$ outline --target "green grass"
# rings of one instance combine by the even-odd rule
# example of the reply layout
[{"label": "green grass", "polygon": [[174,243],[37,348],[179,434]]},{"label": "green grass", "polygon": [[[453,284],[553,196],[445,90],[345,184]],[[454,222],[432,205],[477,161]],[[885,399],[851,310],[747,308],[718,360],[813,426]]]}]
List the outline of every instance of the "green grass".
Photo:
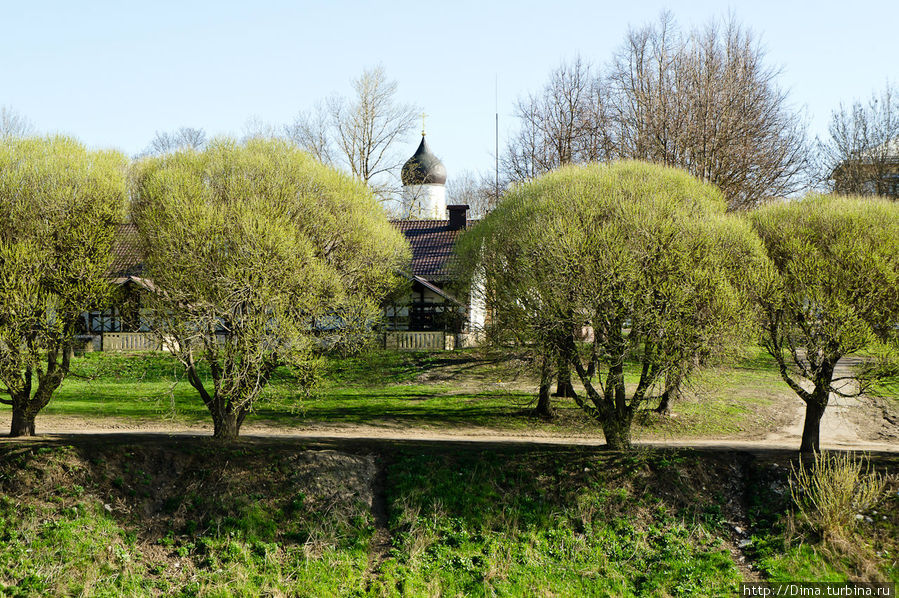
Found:
[{"label": "green grass", "polygon": [[[177,444],[153,443],[3,448],[0,485],[5,495],[0,507],[0,596],[86,595],[91,596],[201,595],[207,596],[300,595],[304,596],[535,595],[726,595],[740,577],[716,533],[722,529],[719,518],[698,522],[694,511],[709,508],[654,496],[654,473],[665,472],[679,480],[678,466],[695,467],[695,457],[670,454],[612,457],[589,451],[489,451],[402,449],[378,457],[330,451],[308,451],[275,442],[231,447],[193,440]],[[375,462],[385,463],[385,552],[375,547],[376,516],[365,495],[377,486]]]},{"label": "green grass", "polygon": [[35,506],[4,496],[0,498],[0,590],[1,596],[37,596],[57,594],[91,594],[93,588],[102,588],[100,593],[125,595],[146,592],[154,586],[146,580],[147,569],[138,564],[133,542],[126,541],[127,536],[118,524],[103,514],[102,505],[95,500],[82,500],[63,506],[54,501],[47,505]]},{"label": "green grass", "polygon": [[[377,351],[363,357],[325,359],[322,365],[319,384],[311,395],[304,391],[286,368],[280,368],[265,390],[253,417],[282,425],[310,425],[322,422],[338,424],[371,424],[396,423],[428,427],[480,426],[519,427],[528,425],[529,419],[514,418],[533,398],[526,393],[507,391],[461,392],[448,382],[411,384],[417,375],[446,360],[439,354]],[[168,354],[150,353],[129,355],[94,353],[75,359],[72,372],[43,413],[89,417],[114,417],[152,420],[161,418],[186,423],[206,421],[208,413],[194,390],[184,378],[178,365]]]},{"label": "green grass", "polygon": [[[309,465],[291,455],[241,449],[229,450],[202,444],[180,451],[116,446],[87,454],[70,446],[41,448],[19,452],[0,471],[0,486],[7,494],[0,501],[0,596],[84,595],[89,596],[245,596],[276,595],[341,596],[359,588],[366,570],[372,529],[370,508],[352,495],[333,496],[310,485]],[[326,470],[313,462],[312,475]]]},{"label": "green grass", "polygon": [[681,436],[706,437],[744,435],[758,435],[770,432],[782,410],[779,406],[786,400],[791,402],[800,401],[781,379],[775,361],[760,347],[747,347],[743,355],[730,364],[711,366],[699,371],[687,385],[687,398],[672,406],[679,417],[672,421],[656,422],[656,431],[661,432],[670,427],[671,431]]},{"label": "green grass", "polygon": [[[873,520],[861,523],[850,552],[838,552],[790,528],[790,498],[784,494],[790,457],[678,450],[645,450],[625,454],[561,447],[467,447],[407,442],[298,446],[295,441],[262,439],[225,446],[203,438],[119,438],[100,440],[84,437],[72,445],[13,441],[0,444],[0,593],[1,597],[62,596],[423,596],[572,596],[731,596],[742,576],[734,557],[733,521],[747,528],[753,543],[744,551],[749,563],[773,581],[897,580],[896,552],[899,547],[899,499],[895,482]],[[899,471],[897,457],[878,457],[877,466],[888,472]]]},{"label": "green grass", "polygon": [[[314,428],[363,425],[393,428],[411,427],[445,430],[480,427],[509,432],[601,436],[600,428],[569,399],[553,400],[558,416],[548,423],[530,415],[535,403],[533,369],[507,355],[485,355],[472,351],[452,353],[419,353],[375,350],[361,356],[322,358],[317,385],[309,394],[287,368],[277,370],[247,423],[260,422],[279,427]],[[43,413],[86,418],[122,418],[138,426],[144,423],[193,425],[209,423],[209,414],[171,355],[160,353],[117,354],[92,353],[74,360],[72,371]],[[640,439],[685,439],[701,437],[758,438],[778,426],[784,414],[783,405],[799,401],[781,380],[771,357],[756,347],[731,364],[705,368],[688,383],[684,397],[673,405],[675,417],[657,417],[647,411],[635,422],[634,437]],[[899,380],[887,380],[875,390],[899,403]],[[631,363],[625,372],[631,385],[639,373]]]},{"label": "green grass", "polygon": [[643,477],[645,468],[660,467],[663,459],[650,458],[636,467],[627,462],[588,454],[532,454],[525,458],[488,452],[468,455],[407,455],[391,468],[389,480],[394,548],[381,569],[379,584],[387,594],[396,591],[404,595],[505,596],[559,595],[563,596],[726,595],[741,577],[715,532],[721,522],[697,523],[680,506],[646,491],[654,484]]}]

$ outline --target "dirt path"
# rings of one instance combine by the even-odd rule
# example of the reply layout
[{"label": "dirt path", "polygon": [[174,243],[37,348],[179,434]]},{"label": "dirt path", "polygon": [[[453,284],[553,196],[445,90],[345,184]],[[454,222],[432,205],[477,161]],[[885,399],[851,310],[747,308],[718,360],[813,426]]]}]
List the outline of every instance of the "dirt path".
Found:
[{"label": "dirt path", "polygon": [[[569,436],[540,434],[528,434],[485,428],[457,428],[450,430],[436,430],[402,427],[392,428],[358,425],[347,425],[324,427],[317,429],[298,429],[248,423],[242,428],[241,436],[247,438],[279,438],[314,441],[322,440],[335,441],[346,440],[450,442],[488,444],[512,444],[602,446],[605,442],[599,430],[595,435]],[[105,425],[94,422],[87,426],[83,420],[73,422],[62,416],[47,416],[38,430],[41,438],[99,434],[105,435],[154,434],[173,436],[212,435],[211,425],[186,426],[177,424],[140,426],[121,424]],[[724,439],[652,440],[638,441],[636,446],[659,447],[686,447],[742,450],[765,449],[798,450],[799,435],[780,431],[766,439],[751,441]],[[892,441],[887,442],[858,440],[853,442],[835,441],[822,435],[822,448],[867,451],[899,452],[899,443]],[[0,421],[0,426],[8,425]]]},{"label": "dirt path", "polygon": [[[896,451],[899,444],[899,428],[884,418],[884,413],[875,397],[843,397],[831,392],[827,407],[821,421],[820,435],[822,447],[847,449],[868,450],[862,447],[872,444],[890,446]],[[805,403],[797,398],[790,406],[791,416],[787,425],[767,435],[761,442],[768,444],[799,444],[805,419]],[[840,361],[834,371],[835,378],[850,377],[853,369],[861,360],[856,357],[847,357]],[[856,390],[857,386],[855,380],[845,381],[840,390],[848,393]],[[803,385],[807,390],[811,390],[811,386]]]}]

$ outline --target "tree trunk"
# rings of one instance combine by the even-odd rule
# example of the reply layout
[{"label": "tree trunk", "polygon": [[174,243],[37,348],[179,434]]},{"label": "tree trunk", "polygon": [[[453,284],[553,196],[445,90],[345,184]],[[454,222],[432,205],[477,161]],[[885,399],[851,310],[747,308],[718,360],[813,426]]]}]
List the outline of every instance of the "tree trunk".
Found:
[{"label": "tree trunk", "polygon": [[239,431],[244,418],[234,411],[221,414],[213,414],[214,432],[213,436],[218,439],[228,441],[238,439]]},{"label": "tree trunk", "polygon": [[606,448],[613,450],[626,450],[631,448],[631,427],[629,418],[622,418],[616,415],[604,419],[601,424],[606,441]]},{"label": "tree trunk", "polygon": [[69,371],[71,342],[61,340],[58,344],[52,345],[46,350],[46,372],[37,376],[38,381],[36,390],[32,396],[33,373],[29,365],[24,374],[22,388],[11,394],[12,410],[12,416],[10,432],[10,437],[35,436],[35,416],[47,405]]},{"label": "tree trunk", "polygon": [[660,399],[659,406],[654,410],[658,413],[664,415],[670,415],[670,410],[671,402],[678,399],[680,395],[680,381],[679,379],[675,381],[666,381],[666,387]]},{"label": "tree trunk", "polygon": [[662,415],[670,415],[670,406],[672,394],[671,389],[666,389],[661,396],[660,401],[655,411]]},{"label": "tree trunk", "polygon": [[815,385],[814,389],[806,402],[806,415],[804,423],[800,449],[800,453],[815,453],[820,451],[820,421],[828,404],[833,375],[838,359],[826,360],[822,363],[814,381]]},{"label": "tree trunk", "polygon": [[542,418],[549,419],[553,419],[554,413],[551,403],[550,388],[551,390],[551,379],[543,383],[540,384],[538,402],[534,412],[534,414]]},{"label": "tree trunk", "polygon": [[565,397],[571,397],[574,395],[574,391],[570,366],[564,356],[560,356],[558,364],[557,381],[557,388],[554,396]]},{"label": "tree trunk", "polygon": [[551,384],[553,379],[549,365],[549,360],[544,358],[541,369],[541,380],[539,389],[538,402],[533,414],[544,419],[550,419],[554,416],[553,409],[551,404],[550,395]]},{"label": "tree trunk", "polygon": [[812,399],[806,403],[806,412],[802,435],[800,450],[801,453],[815,453],[820,451],[820,421],[825,411],[826,403],[822,404],[815,400],[815,394]]},{"label": "tree trunk", "polygon": [[12,419],[10,433],[10,437],[35,436],[35,416],[29,414],[24,406],[18,405],[13,405],[12,412]]}]

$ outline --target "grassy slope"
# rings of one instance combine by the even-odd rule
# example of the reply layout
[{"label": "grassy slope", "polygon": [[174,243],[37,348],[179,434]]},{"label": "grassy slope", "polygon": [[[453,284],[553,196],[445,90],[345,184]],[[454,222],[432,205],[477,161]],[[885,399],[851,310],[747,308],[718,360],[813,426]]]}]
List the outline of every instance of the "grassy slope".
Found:
[{"label": "grassy slope", "polygon": [[751,496],[747,514],[754,524],[753,544],[749,549],[749,553],[770,581],[789,582],[798,580],[821,581],[888,581],[899,584],[899,466],[899,456],[870,456],[870,461],[879,472],[887,476],[886,492],[878,507],[868,512],[854,512],[849,515],[855,528],[841,531],[833,538],[823,539],[819,530],[813,530],[787,514],[792,513],[790,490],[786,481],[789,477],[791,464],[771,460],[761,463],[754,469],[750,483],[756,490]]},{"label": "grassy slope", "polygon": [[891,377],[880,380],[873,388],[873,394],[882,397],[891,403],[895,411],[899,411],[899,374]]},{"label": "grassy slope", "polygon": [[[506,447],[489,450],[407,443],[299,447],[288,441],[261,440],[222,447],[206,439],[139,439],[97,441],[85,438],[72,447],[44,442],[0,443],[0,596],[84,595],[89,596],[248,596],[591,595],[729,595],[742,575],[731,555],[736,540],[731,523],[739,523],[754,539],[745,554],[775,579],[806,580],[861,578],[899,580],[896,557],[899,546],[899,504],[895,484],[877,519],[863,525],[855,539],[868,550],[866,562],[843,558],[798,535],[785,545],[787,504],[782,493],[789,468],[782,457],[684,451],[645,451],[622,455],[585,449]],[[878,465],[897,472],[899,459],[892,457]]]},{"label": "grassy slope", "polygon": [[[530,416],[534,399],[529,370],[513,362],[468,352],[445,354],[377,352],[361,357],[324,360],[320,386],[308,397],[284,369],[272,381],[250,422],[259,420],[283,426],[359,424],[437,428],[482,427],[531,433],[600,434],[599,429],[569,400],[556,400],[559,418],[547,423]],[[136,421],[169,419],[186,423],[206,422],[209,415],[171,357],[164,354],[119,355],[95,353],[76,360],[71,374],[44,413],[90,417],[122,417]],[[676,418],[645,417],[636,423],[635,436],[649,438],[684,438],[703,436],[737,437],[758,435],[770,430],[779,414],[778,401],[794,399],[780,380],[769,358],[760,353],[753,353],[733,366],[707,369],[691,385],[684,399],[675,405]]]}]

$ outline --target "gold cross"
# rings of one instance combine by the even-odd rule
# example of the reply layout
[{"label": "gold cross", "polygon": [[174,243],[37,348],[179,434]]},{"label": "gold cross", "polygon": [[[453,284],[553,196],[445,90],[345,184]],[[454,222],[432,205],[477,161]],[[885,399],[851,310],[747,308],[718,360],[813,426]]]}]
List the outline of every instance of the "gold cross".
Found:
[{"label": "gold cross", "polygon": [[422,136],[425,136],[425,120],[426,116],[429,116],[425,113],[423,112],[421,113],[422,123]]}]

